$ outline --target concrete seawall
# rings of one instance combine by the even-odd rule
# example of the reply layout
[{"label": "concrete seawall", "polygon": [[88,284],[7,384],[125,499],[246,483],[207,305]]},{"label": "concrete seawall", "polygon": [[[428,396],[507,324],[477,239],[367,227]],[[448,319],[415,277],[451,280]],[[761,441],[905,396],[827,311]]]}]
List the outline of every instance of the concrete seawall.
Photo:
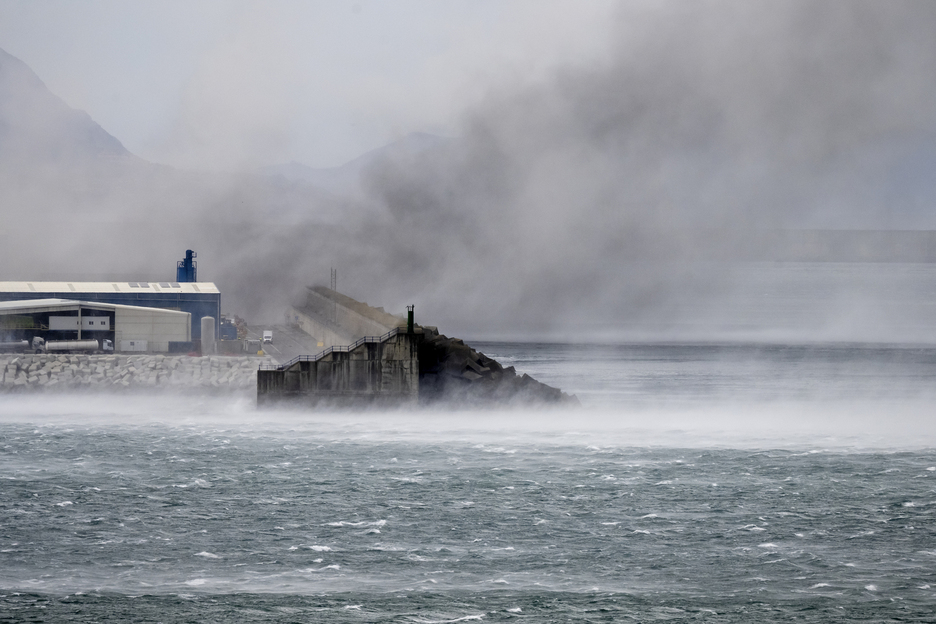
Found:
[{"label": "concrete seawall", "polygon": [[288,307],[287,315],[301,330],[317,339],[324,348],[351,344],[358,339],[365,336],[380,336],[394,328],[405,328],[406,320],[388,313],[382,309],[372,307],[325,287],[317,286],[307,288],[305,302]]},{"label": "concrete seawall", "polygon": [[0,393],[63,390],[125,390],[163,388],[177,390],[209,390],[254,392],[256,387],[258,366],[274,363],[271,358],[214,356],[204,357],[150,355],[20,354],[0,355]]},{"label": "concrete seawall", "polygon": [[419,395],[419,368],[415,336],[402,333],[372,339],[347,350],[329,352],[316,359],[301,359],[285,366],[269,370],[260,370],[257,379],[257,392],[258,406],[286,400],[312,406],[317,405],[336,406],[391,405],[398,406],[418,404]]},{"label": "concrete seawall", "polygon": [[287,307],[287,314],[292,322],[296,324],[300,330],[317,339],[321,349],[334,346],[346,345],[354,342],[355,338],[334,324],[318,318],[306,309],[301,307]]}]

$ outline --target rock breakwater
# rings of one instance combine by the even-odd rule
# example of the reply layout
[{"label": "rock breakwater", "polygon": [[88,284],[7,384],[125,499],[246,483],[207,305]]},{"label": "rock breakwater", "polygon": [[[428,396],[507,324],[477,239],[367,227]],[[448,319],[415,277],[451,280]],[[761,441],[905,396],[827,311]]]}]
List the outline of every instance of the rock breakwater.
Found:
[{"label": "rock breakwater", "polygon": [[420,371],[420,401],[425,404],[440,403],[467,406],[520,406],[553,404],[580,405],[577,398],[540,382],[526,374],[518,375],[513,366],[504,367],[495,360],[473,349],[461,339],[451,338],[439,333],[436,327],[422,326],[423,338],[418,347]]},{"label": "rock breakwater", "polygon": [[125,390],[163,388],[201,390],[233,390],[251,392],[256,389],[256,373],[258,366],[274,363],[271,358],[252,357],[208,356],[201,357],[154,355],[17,354],[0,356],[0,392],[68,390]]}]

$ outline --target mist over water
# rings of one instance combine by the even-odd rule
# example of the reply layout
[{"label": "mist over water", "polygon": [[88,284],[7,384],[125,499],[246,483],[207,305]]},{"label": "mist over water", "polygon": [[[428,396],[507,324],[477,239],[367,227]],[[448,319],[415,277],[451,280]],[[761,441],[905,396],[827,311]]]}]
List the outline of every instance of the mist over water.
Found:
[{"label": "mist over water", "polygon": [[856,344],[644,343],[607,344],[475,342],[473,346],[503,364],[578,397],[582,407],[488,410],[431,408],[363,411],[309,411],[301,408],[257,409],[253,395],[233,397],[159,394],[139,396],[123,393],[4,395],[0,401],[0,422],[62,425],[127,426],[185,428],[233,427],[249,435],[301,435],[329,441],[433,443],[443,441],[560,445],[564,444],[704,448],[928,449],[936,446],[936,425],[929,416],[936,393],[936,348],[929,346],[876,346]]}]

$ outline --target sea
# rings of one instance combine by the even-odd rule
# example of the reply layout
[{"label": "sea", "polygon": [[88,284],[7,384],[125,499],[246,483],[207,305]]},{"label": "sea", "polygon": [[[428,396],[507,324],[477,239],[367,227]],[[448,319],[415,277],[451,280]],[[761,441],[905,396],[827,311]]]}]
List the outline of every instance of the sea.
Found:
[{"label": "sea", "polygon": [[0,395],[0,622],[392,622],[424,624],[470,622],[934,622],[936,613],[936,346],[889,344],[732,342],[583,344],[487,342],[472,345],[498,360],[577,396],[581,406],[484,411],[423,409],[373,412],[258,411],[251,396],[85,394]]}]

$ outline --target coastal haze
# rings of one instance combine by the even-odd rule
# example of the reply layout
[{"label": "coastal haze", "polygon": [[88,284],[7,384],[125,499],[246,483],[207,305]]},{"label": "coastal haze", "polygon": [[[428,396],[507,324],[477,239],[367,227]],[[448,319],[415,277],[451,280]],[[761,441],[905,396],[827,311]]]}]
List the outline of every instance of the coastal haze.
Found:
[{"label": "coastal haze", "polygon": [[[340,411],[258,407],[248,360],[234,386],[209,390],[235,358],[143,355],[85,371],[117,391],[57,391],[39,387],[0,395],[0,619],[191,621],[538,621],[930,621],[936,598],[934,567],[936,306],[936,5],[924,1],[798,1],[450,2],[93,3],[0,2],[0,280],[167,281],[186,248],[198,251],[198,279],[218,284],[223,312],[244,317],[257,338],[336,269],[339,292],[396,314],[415,304],[415,319],[522,373],[577,397],[580,406],[415,407]],[[277,328],[268,358],[300,350]],[[110,366],[140,366],[118,389]]]},{"label": "coastal haze", "polygon": [[[704,338],[741,329],[744,338],[781,327],[793,339],[930,341],[928,264],[933,258],[933,141],[931,8],[924,3],[787,2],[755,7],[721,2],[663,4],[627,3],[606,7],[605,25],[593,31],[602,40],[511,83],[494,74],[487,85],[465,75],[457,88],[473,87],[465,109],[447,111],[445,124],[411,121],[394,137],[374,131],[371,154],[344,158],[347,142],[335,141],[335,160],[303,165],[301,148],[239,150],[236,164],[222,156],[233,148],[189,127],[203,160],[193,165],[189,156],[148,160],[126,149],[104,120],[73,110],[8,48],[2,64],[4,199],[3,263],[11,278],[166,278],[181,248],[198,248],[203,275],[224,288],[225,309],[249,318],[275,318],[298,286],[322,281],[335,266],[348,293],[394,311],[418,301],[420,318],[475,337],[570,337],[581,332],[664,338],[672,328],[682,337]],[[225,127],[225,136],[253,135],[271,123],[276,136],[298,129],[293,117],[266,116],[260,106],[255,120],[246,115]],[[247,40],[226,43],[270,64],[270,80],[286,81],[296,74],[267,38],[253,49]],[[205,97],[250,98],[264,83],[211,93],[215,83],[199,72]],[[555,6],[543,16],[587,27],[597,20],[594,9],[577,21]],[[798,293],[783,306],[770,305],[773,294],[792,286]],[[188,101],[179,93],[178,116],[186,116]],[[274,29],[286,7],[265,20]],[[457,92],[450,77],[438,89]],[[548,35],[556,25],[534,21]],[[105,63],[100,73],[119,76]]]}]

